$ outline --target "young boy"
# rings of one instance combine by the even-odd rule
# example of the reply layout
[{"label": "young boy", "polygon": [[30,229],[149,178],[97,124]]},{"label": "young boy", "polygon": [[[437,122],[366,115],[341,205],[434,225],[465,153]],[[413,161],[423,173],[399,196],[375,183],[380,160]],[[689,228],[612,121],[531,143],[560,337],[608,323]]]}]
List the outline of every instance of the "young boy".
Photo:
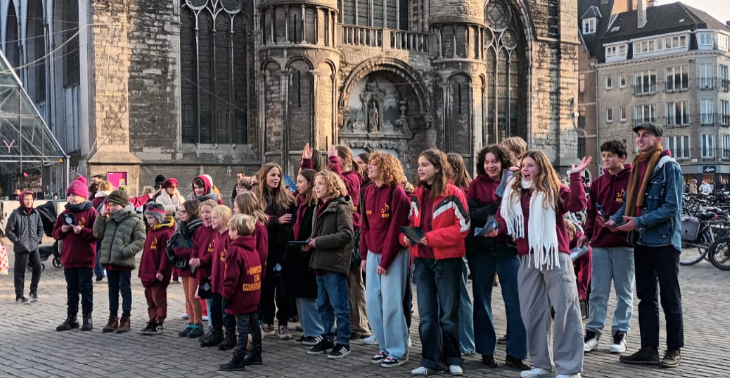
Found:
[{"label": "young boy", "polygon": [[[227,371],[244,370],[246,365],[262,365],[262,338],[261,329],[258,324],[257,308],[260,300],[262,267],[260,258],[256,249],[256,238],[252,235],[256,226],[256,221],[254,217],[242,214],[238,214],[228,221],[228,231],[231,241],[225,261],[225,270],[223,282],[222,294],[225,303],[224,307],[227,314],[235,316],[239,332],[237,346],[230,362],[219,366],[220,370]],[[252,351],[246,356],[246,349],[249,332],[252,336]]]},{"label": "young boy", "polygon": [[82,331],[92,331],[91,315],[93,308],[93,288],[92,284],[93,270],[96,260],[96,240],[92,229],[97,217],[97,212],[88,199],[89,194],[85,177],[80,177],[69,185],[66,192],[67,202],[65,210],[57,219],[54,225],[53,232],[54,239],[62,241],[61,260],[67,285],[67,319],[55,329],[61,331],[80,328],[77,319],[79,296],[80,294],[83,314],[83,324]]},{"label": "young boy", "polygon": [[144,287],[148,308],[149,320],[145,328],[139,332],[144,335],[157,335],[163,333],[163,324],[167,314],[167,290],[172,272],[172,267],[165,253],[168,242],[174,233],[175,223],[173,215],[167,215],[164,205],[157,203],[151,203],[146,208],[144,214],[147,222],[150,226],[145,243],[138,273]]},{"label": "young boy", "polygon": [[[209,308],[213,332],[213,336],[209,339],[204,338],[201,342],[201,347],[207,347],[218,346],[218,350],[228,350],[233,349],[236,345],[236,322],[235,317],[224,313],[225,308],[222,302],[222,294],[223,279],[225,268],[225,261],[230,243],[230,239],[228,229],[228,223],[232,215],[231,209],[223,205],[218,205],[211,210],[211,227],[216,231],[213,243],[214,248],[212,254],[210,254],[210,262],[211,266],[210,271],[211,290],[213,294],[211,300],[211,304]],[[221,338],[223,329],[225,329],[225,335]]]},{"label": "young boy", "polygon": [[13,211],[9,217],[5,232],[9,239],[14,244],[15,260],[14,278],[16,297],[16,303],[28,303],[28,299],[23,296],[26,268],[30,260],[32,268],[32,276],[30,288],[30,302],[38,301],[37,290],[42,270],[38,247],[42,241],[44,230],[39,214],[34,208],[34,194],[29,191],[23,191],[19,197],[20,207]]}]

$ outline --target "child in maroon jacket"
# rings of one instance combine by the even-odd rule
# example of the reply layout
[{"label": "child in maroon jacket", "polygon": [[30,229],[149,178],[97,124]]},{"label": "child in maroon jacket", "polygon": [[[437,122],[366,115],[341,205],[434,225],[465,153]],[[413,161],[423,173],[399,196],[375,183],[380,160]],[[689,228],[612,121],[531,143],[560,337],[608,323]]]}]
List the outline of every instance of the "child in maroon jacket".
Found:
[{"label": "child in maroon jacket", "polygon": [[[579,257],[573,261],[573,265],[576,277],[576,281],[582,319],[588,319],[588,293],[591,279],[592,253],[592,247],[587,244],[588,248],[588,252]],[[570,220],[566,216],[565,223],[569,238],[569,247],[571,250],[577,246],[577,241],[584,235],[578,227]]]},{"label": "child in maroon jacket", "polygon": [[[211,306],[212,299],[210,295],[204,295],[205,290],[201,290],[201,286],[209,285],[210,269],[210,265],[214,248],[215,236],[218,232],[212,229],[211,222],[212,209],[219,205],[213,200],[206,200],[200,204],[198,213],[203,222],[203,226],[196,231],[196,236],[193,241],[193,250],[190,257],[189,265],[195,269],[195,275],[197,279],[197,287],[195,296],[199,298],[204,306],[203,313],[206,313]],[[214,336],[212,325],[212,321],[209,315],[209,329],[199,341],[208,343]],[[222,334],[215,344],[216,346],[222,339]]]},{"label": "child in maroon jacket", "polygon": [[67,199],[67,204],[63,213],[59,215],[54,225],[53,232],[54,239],[62,241],[61,260],[67,285],[67,319],[55,329],[59,331],[65,331],[80,327],[77,320],[78,304],[80,294],[84,321],[83,330],[90,331],[92,327],[91,322],[91,313],[93,309],[93,288],[92,283],[93,269],[97,259],[96,250],[96,239],[93,234],[93,226],[98,215],[88,198],[89,194],[85,178],[80,177],[69,185],[66,193]]},{"label": "child in maroon jacket", "polygon": [[139,267],[138,276],[142,282],[148,307],[149,320],[145,328],[139,332],[144,335],[154,335],[161,334],[163,330],[163,324],[167,314],[167,290],[172,272],[172,267],[165,253],[167,245],[174,232],[175,223],[173,216],[167,216],[163,205],[156,203],[150,203],[143,214],[150,225]]},{"label": "child in maroon jacket", "polygon": [[[230,242],[230,238],[228,234],[228,222],[232,215],[231,209],[224,205],[218,205],[212,209],[211,216],[211,228],[216,231],[214,238],[214,247],[211,259],[210,277],[212,292],[211,304],[209,308],[214,336],[209,342],[201,341],[201,346],[218,346],[218,350],[228,350],[232,349],[236,346],[235,323],[235,318],[224,313],[225,308],[222,302],[222,295],[223,279],[225,268],[225,261]],[[225,327],[225,335],[221,334]]]},{"label": "child in maroon jacket", "polygon": [[[219,366],[223,371],[244,370],[246,365],[262,365],[262,336],[261,329],[258,324],[257,308],[260,300],[263,269],[259,255],[256,249],[256,238],[252,235],[255,229],[256,221],[254,217],[243,214],[237,214],[228,223],[228,234],[231,240],[226,258],[222,290],[225,312],[230,315],[235,315],[239,331],[237,347],[230,362]],[[246,356],[246,349],[249,332],[252,336],[252,351]]]}]

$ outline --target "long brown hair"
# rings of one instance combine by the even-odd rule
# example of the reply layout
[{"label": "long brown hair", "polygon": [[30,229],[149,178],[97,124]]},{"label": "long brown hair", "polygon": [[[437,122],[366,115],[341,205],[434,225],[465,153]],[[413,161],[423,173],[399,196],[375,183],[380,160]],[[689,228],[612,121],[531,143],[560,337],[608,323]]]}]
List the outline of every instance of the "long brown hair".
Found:
[{"label": "long brown hair", "polygon": [[[277,163],[271,162],[263,165],[258,173],[258,185],[256,189],[259,201],[262,202],[262,206],[264,209],[269,205],[275,205],[285,210],[289,209],[294,202],[294,196],[283,185],[283,170]],[[273,169],[278,169],[281,177],[277,188],[269,189],[266,180],[267,174]]]},{"label": "long brown hair", "polygon": [[454,185],[460,188],[468,188],[472,180],[472,179],[468,171],[467,171],[465,163],[461,155],[456,153],[450,152],[452,153],[447,153],[447,160],[451,166],[452,170],[451,169],[452,176],[449,178],[452,179]]},{"label": "long brown hair", "polygon": [[317,199],[314,190],[314,182],[317,171],[310,169],[304,169],[299,173],[308,183],[309,187],[309,191],[306,193],[299,193],[296,204],[300,206],[303,202],[311,206],[315,203]]},{"label": "long brown hair", "polygon": [[[528,157],[534,160],[539,170],[537,177],[533,178],[531,190],[544,193],[547,199],[546,203],[541,204],[546,210],[550,205],[556,211],[560,203],[560,189],[561,185],[560,178],[547,157],[542,151],[535,150],[531,150],[524,153],[523,160]],[[512,188],[513,190],[511,201],[514,202],[519,201],[522,189],[521,184],[522,175],[520,170],[513,173],[515,178]]]},{"label": "long brown hair", "polygon": [[353,170],[358,172],[362,177],[363,173],[359,165],[354,163],[354,155],[352,151],[349,147],[341,145],[336,145],[336,149],[342,171]]},{"label": "long brown hair", "polygon": [[[431,198],[435,199],[445,193],[448,185],[448,178],[451,174],[451,168],[446,155],[441,151],[437,149],[429,149],[421,153],[418,158],[424,157],[438,170],[435,175],[431,191]],[[421,180],[417,180],[417,186],[420,187],[427,184]]]},{"label": "long brown hair", "polygon": [[236,196],[234,204],[240,213],[249,215],[255,217],[257,221],[258,221],[265,225],[268,223],[268,218],[265,212],[257,195],[253,191],[249,191],[240,194]]}]

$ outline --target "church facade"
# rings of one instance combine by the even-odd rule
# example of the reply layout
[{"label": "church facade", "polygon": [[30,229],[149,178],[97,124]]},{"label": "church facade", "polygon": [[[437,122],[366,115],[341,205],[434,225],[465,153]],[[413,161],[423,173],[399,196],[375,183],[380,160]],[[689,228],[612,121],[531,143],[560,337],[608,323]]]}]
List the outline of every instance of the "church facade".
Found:
[{"label": "church facade", "polygon": [[329,143],[349,145],[356,152],[384,149],[398,155],[413,180],[418,152],[431,147],[462,154],[471,170],[477,150],[511,136],[525,137],[530,147],[545,151],[557,167],[566,168],[575,161],[577,151],[576,116],[578,80],[578,56],[577,1],[569,0],[141,0],[94,1],[74,0],[0,0],[0,45],[50,127],[80,173],[87,175],[125,172],[132,191],[152,182],[157,173],[180,179],[183,184],[202,172],[212,175],[223,190],[231,188],[236,171],[252,173],[265,161],[277,161],[291,174],[296,172],[304,143],[310,143],[324,152]]}]

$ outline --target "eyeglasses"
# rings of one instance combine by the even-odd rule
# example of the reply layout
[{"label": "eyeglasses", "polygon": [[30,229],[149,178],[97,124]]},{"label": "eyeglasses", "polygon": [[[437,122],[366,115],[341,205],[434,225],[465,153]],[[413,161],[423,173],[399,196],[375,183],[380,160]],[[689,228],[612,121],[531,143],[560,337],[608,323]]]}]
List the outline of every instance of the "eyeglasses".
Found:
[{"label": "eyeglasses", "polygon": [[170,186],[169,188],[177,189],[179,187],[177,186]]},{"label": "eyeglasses", "polygon": [[179,210],[179,212],[180,214],[187,213],[187,211],[183,209]]}]

